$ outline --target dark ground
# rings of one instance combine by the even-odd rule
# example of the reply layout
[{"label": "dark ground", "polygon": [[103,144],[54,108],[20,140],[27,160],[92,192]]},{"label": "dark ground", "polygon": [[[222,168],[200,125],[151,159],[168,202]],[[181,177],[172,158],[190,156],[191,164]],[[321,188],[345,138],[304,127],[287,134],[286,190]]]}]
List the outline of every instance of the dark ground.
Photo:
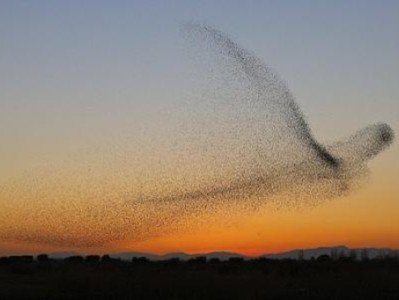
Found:
[{"label": "dark ground", "polygon": [[388,258],[358,261],[348,258],[331,260],[327,255],[310,261],[257,259],[246,261],[236,257],[228,261],[208,260],[202,257],[185,262],[175,259],[159,262],[152,262],[145,259],[134,259],[130,262],[111,259],[107,256],[72,257],[64,260],[52,260],[43,255],[35,259],[31,256],[0,258],[0,299],[210,299],[399,299],[399,260],[395,258]]}]

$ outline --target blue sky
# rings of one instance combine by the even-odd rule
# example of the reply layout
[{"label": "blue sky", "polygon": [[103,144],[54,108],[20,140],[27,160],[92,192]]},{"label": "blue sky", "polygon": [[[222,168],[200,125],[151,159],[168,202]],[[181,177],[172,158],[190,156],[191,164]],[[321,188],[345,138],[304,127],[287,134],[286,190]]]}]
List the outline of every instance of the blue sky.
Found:
[{"label": "blue sky", "polygon": [[[329,121],[329,114],[339,114],[348,119],[362,107],[363,112],[359,115],[358,120],[389,118],[393,121],[392,108],[397,108],[399,69],[399,35],[399,3],[395,1],[178,1],[2,1],[0,13],[0,27],[2,39],[0,61],[1,101],[7,105],[15,105],[20,102],[35,106],[29,96],[15,98],[15,90],[29,92],[38,99],[38,107],[55,104],[72,109],[73,105],[81,106],[84,101],[77,96],[55,98],[50,90],[58,88],[59,93],[72,94],[68,87],[81,87],[83,91],[97,85],[122,90],[121,85],[137,84],[149,86],[165,77],[180,79],[179,74],[184,68],[180,62],[182,40],[179,34],[178,25],[183,22],[192,20],[207,23],[227,32],[274,67],[288,83],[307,114],[315,122],[334,122],[334,117]],[[92,92],[85,100],[94,101]],[[352,126],[361,125],[354,121]]]},{"label": "blue sky", "polygon": [[162,1],[2,1],[0,5],[0,125],[3,143],[0,160],[11,167],[16,165],[13,160],[22,161],[37,150],[71,144],[91,136],[119,130],[121,124],[140,116],[142,110],[149,111],[168,107],[185,87],[189,86],[190,71],[187,46],[179,31],[179,24],[189,21],[207,23],[226,32],[277,70],[288,84],[305,114],[317,138],[329,142],[347,135],[368,124],[383,121],[391,125],[395,131],[399,131],[399,2],[393,1]]},{"label": "blue sky", "polygon": [[179,24],[189,21],[207,23],[228,33],[240,43],[255,53],[278,71],[287,82],[318,138],[323,141],[331,141],[346,135],[369,123],[383,121],[389,123],[395,130],[399,130],[399,31],[399,3],[394,1],[164,1],[2,1],[0,5],[0,106],[0,124],[4,140],[3,156],[8,162],[15,153],[13,144],[34,148],[33,144],[56,144],[80,136],[84,137],[113,127],[116,120],[133,118],[141,109],[162,108],[172,102],[182,86],[186,86],[189,71],[186,53],[188,49],[179,31]]}]

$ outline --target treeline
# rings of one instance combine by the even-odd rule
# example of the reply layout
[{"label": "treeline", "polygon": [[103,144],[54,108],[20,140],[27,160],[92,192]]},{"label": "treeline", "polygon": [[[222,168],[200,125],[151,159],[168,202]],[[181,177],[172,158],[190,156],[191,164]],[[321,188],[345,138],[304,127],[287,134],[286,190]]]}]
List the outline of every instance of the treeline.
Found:
[{"label": "treeline", "polygon": [[52,258],[47,254],[40,254],[36,256],[30,255],[24,255],[6,256],[0,257],[0,265],[4,265],[16,263],[30,264],[33,263],[47,263],[51,262],[56,263],[86,263],[90,264],[97,263],[107,263],[126,264],[124,263],[143,264],[149,263],[154,264],[168,264],[173,265],[182,263],[186,263],[190,264],[194,263],[201,264],[208,263],[212,264],[219,263],[246,263],[287,261],[298,262],[306,261],[313,262],[360,262],[377,261],[381,262],[386,261],[399,261],[399,255],[396,253],[389,253],[381,252],[381,254],[372,258],[370,258],[366,250],[360,253],[360,255],[354,251],[349,252],[348,254],[332,251],[330,255],[324,254],[320,255],[316,258],[312,256],[310,259],[305,259],[303,254],[299,250],[297,259],[289,258],[270,258],[262,257],[247,259],[238,256],[236,257],[232,257],[223,260],[219,258],[208,258],[205,256],[198,256],[188,259],[181,259],[178,257],[174,257],[166,259],[152,260],[146,257],[134,257],[130,260],[112,257],[108,254],[100,256],[101,255],[89,255],[85,256],[75,255],[62,258]]}]

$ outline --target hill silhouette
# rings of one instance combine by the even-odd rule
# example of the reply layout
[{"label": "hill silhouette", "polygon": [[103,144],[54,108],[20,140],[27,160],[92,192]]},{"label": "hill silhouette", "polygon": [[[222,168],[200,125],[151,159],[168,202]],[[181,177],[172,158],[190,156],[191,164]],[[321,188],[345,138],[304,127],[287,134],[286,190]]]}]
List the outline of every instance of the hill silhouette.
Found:
[{"label": "hill silhouette", "polygon": [[[182,252],[175,252],[158,255],[153,253],[132,251],[133,252],[124,252],[110,253],[109,255],[113,258],[125,260],[130,260],[133,258],[144,257],[150,260],[157,261],[165,260],[173,258],[178,258],[183,261],[198,257],[205,257],[208,259],[216,258],[222,260],[227,260],[232,257],[240,257],[244,259],[264,258],[275,259],[297,259],[299,255],[303,255],[304,259],[316,258],[322,255],[343,256],[355,255],[360,258],[363,252],[367,252],[369,258],[372,259],[388,255],[393,256],[399,255],[399,250],[396,250],[388,248],[350,248],[341,244],[340,246],[325,247],[321,247],[305,249],[296,249],[284,252],[266,254],[262,254],[254,257],[232,252],[224,251],[189,254]],[[56,252],[48,254],[50,258],[60,259],[81,254],[76,252]]]}]

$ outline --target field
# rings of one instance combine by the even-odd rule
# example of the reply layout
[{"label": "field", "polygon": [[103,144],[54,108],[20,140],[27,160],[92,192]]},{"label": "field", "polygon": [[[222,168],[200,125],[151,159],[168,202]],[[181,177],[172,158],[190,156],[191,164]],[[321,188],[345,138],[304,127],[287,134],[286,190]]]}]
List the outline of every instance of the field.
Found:
[{"label": "field", "polygon": [[142,258],[136,258],[131,261],[124,261],[106,256],[70,257],[63,260],[49,259],[45,254],[36,258],[29,256],[0,258],[0,299],[172,299],[399,299],[399,260],[395,258],[384,258],[360,261],[347,258],[333,260],[326,255],[310,260],[294,260],[290,259],[280,260],[262,259],[244,260],[240,258],[232,258],[225,262],[215,259],[207,260],[204,256],[186,261],[175,259],[155,262]]}]

